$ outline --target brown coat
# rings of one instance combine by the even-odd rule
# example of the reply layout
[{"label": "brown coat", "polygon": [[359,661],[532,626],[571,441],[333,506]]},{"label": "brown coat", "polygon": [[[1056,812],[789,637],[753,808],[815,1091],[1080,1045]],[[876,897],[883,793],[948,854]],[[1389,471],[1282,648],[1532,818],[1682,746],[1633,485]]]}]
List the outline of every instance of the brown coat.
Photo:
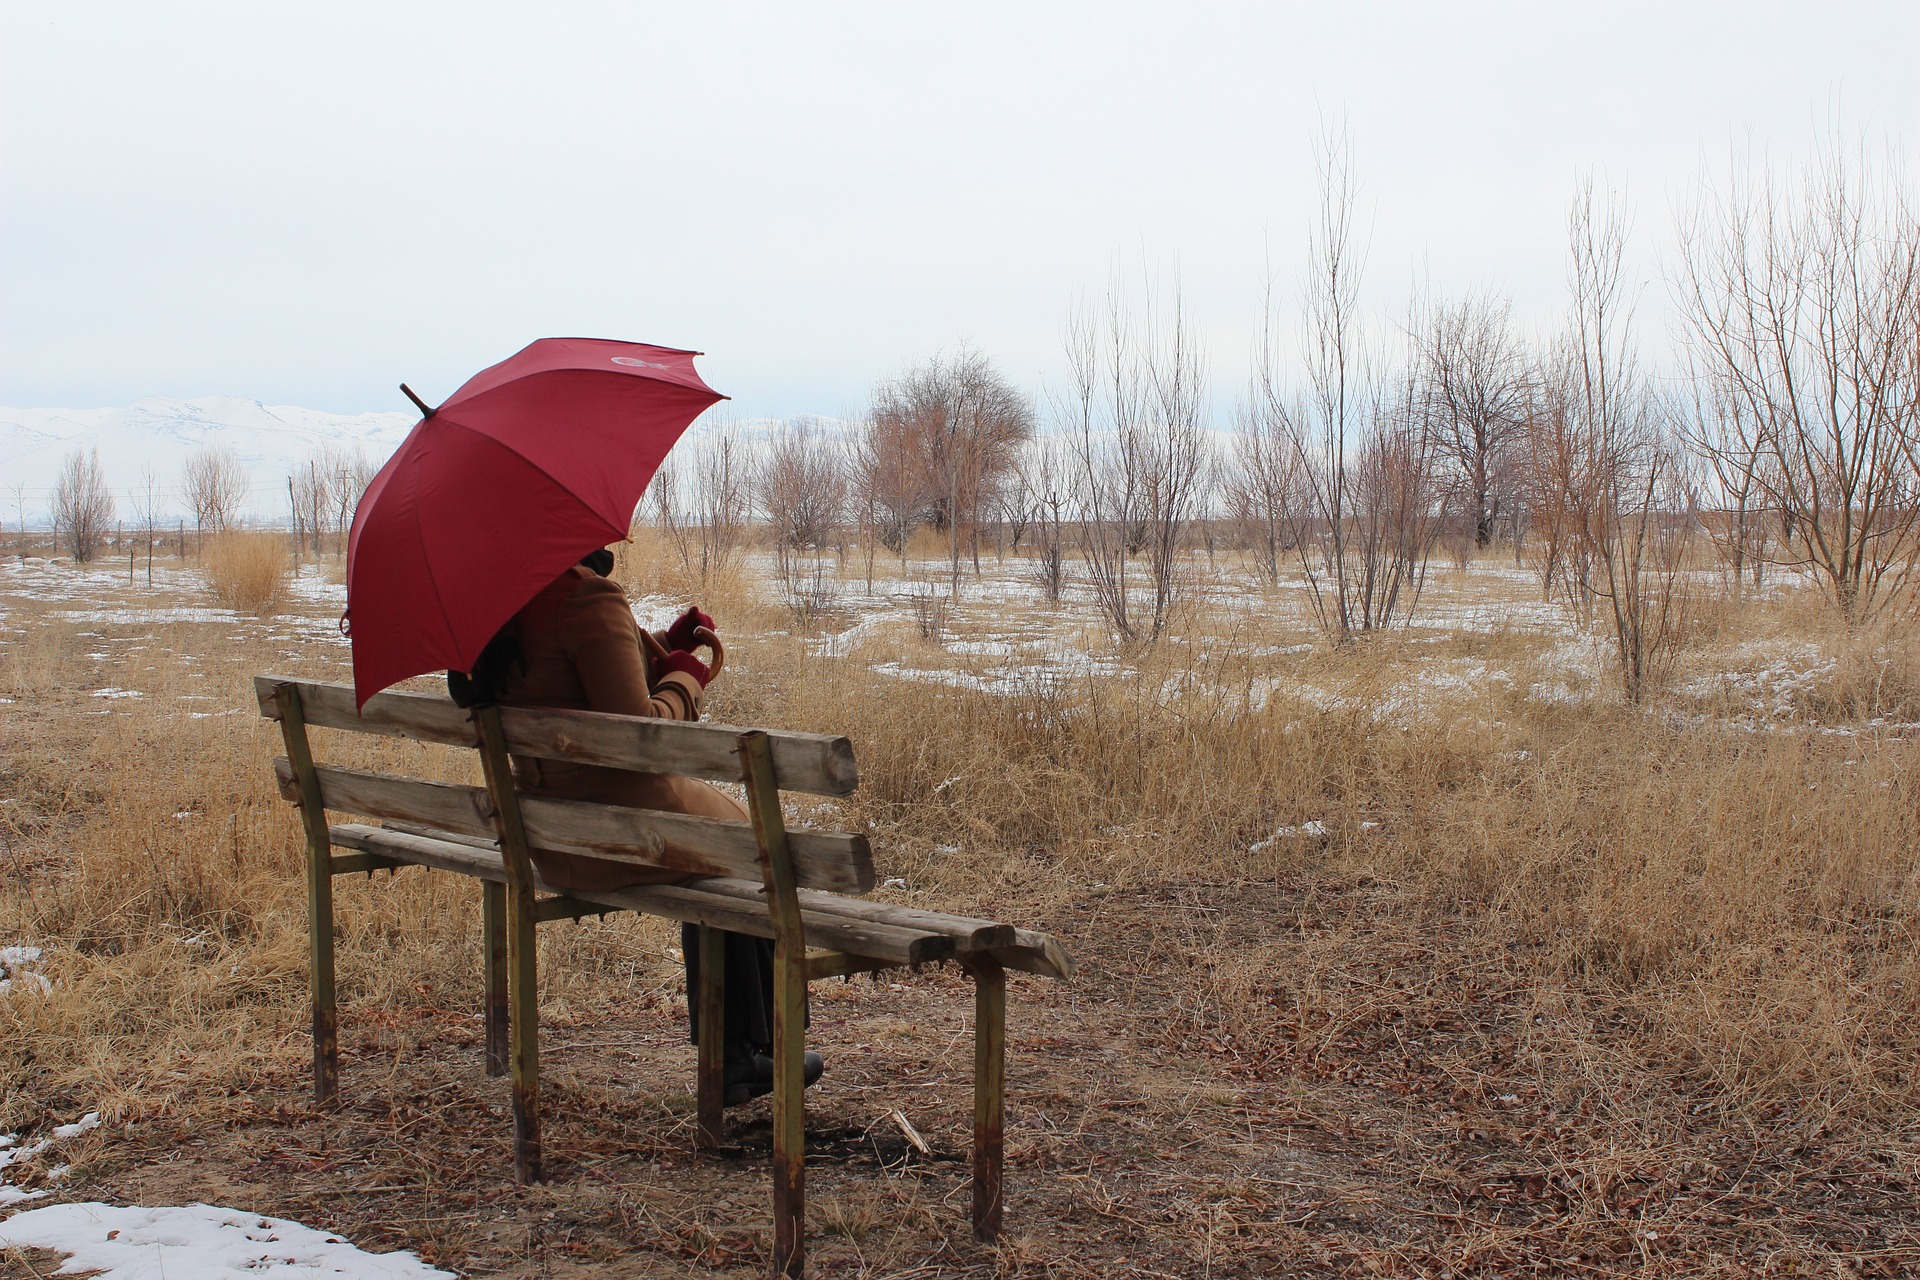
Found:
[{"label": "brown coat", "polygon": [[[500,700],[505,705],[576,709],[679,720],[698,719],[704,695],[697,681],[680,671],[652,675],[626,593],[617,583],[575,565],[536,596],[516,615],[525,666],[507,679]],[[517,757],[514,764],[521,786],[530,793],[744,821],[748,814],[738,802],[699,780]],[[536,851],[533,857],[547,883],[557,888],[605,889],[686,879],[683,874],[575,855]]]}]

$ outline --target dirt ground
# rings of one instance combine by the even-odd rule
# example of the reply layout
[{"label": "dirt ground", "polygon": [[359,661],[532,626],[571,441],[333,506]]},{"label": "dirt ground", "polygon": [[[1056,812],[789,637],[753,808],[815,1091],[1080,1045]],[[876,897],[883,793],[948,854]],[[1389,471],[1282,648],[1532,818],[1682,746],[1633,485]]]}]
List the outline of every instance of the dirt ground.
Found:
[{"label": "dirt ground", "polygon": [[[1120,893],[1083,900],[1053,921],[1084,965],[1071,986],[1013,977],[1006,1235],[997,1248],[972,1243],[966,1219],[971,1000],[958,970],[816,986],[812,1037],[830,1070],[808,1099],[810,1267],[822,1276],[985,1277],[1368,1275],[1912,1275],[1920,1268],[1913,1176],[1778,1118],[1764,1129],[1717,1116],[1651,1081],[1611,1098],[1559,1098],[1523,1048],[1547,1019],[1605,1016],[1485,983],[1438,926],[1428,937],[1382,928],[1382,885],[1171,882],[1154,894]],[[727,1154],[696,1155],[691,1137],[691,1059],[669,1005],[656,1001],[584,1026],[550,1019],[544,1036],[547,1184],[514,1186],[504,1082],[481,1073],[478,1018],[463,1009],[425,1009],[401,1021],[343,1020],[344,1106],[316,1112],[298,1070],[263,1079],[175,1125],[157,1116],[102,1149],[62,1194],[134,1203],[228,1203],[342,1232],[367,1249],[406,1248],[464,1275],[526,1277],[760,1275],[767,1261],[769,1113],[764,1100],[729,1112]],[[1208,1037],[1181,981],[1227,936],[1279,921],[1342,946],[1337,1007],[1288,1001],[1276,974],[1275,1009],[1291,1044],[1253,1057]],[[895,1110],[928,1139],[931,1158],[908,1145]],[[15,1257],[0,1274],[25,1280],[33,1265]]]}]

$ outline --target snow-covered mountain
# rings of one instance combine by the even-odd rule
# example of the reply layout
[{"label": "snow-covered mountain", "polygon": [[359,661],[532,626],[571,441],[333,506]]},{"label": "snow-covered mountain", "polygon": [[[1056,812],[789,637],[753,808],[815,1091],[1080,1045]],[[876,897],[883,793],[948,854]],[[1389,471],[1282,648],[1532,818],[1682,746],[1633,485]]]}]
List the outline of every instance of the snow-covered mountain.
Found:
[{"label": "snow-covered mountain", "polygon": [[11,525],[23,505],[28,522],[44,519],[63,460],[74,450],[98,447],[106,479],[128,518],[135,508],[131,498],[150,474],[168,516],[182,515],[181,476],[186,456],[205,446],[231,446],[253,478],[252,513],[277,518],[284,514],[286,476],[322,446],[360,450],[376,464],[385,460],[404,438],[418,417],[410,413],[380,412],[346,415],[222,396],[187,399],[148,397],[122,408],[78,409],[0,408],[0,520]]},{"label": "snow-covered mountain", "polygon": [[[286,478],[322,447],[360,451],[376,465],[385,461],[417,421],[417,415],[390,411],[347,415],[223,396],[186,399],[148,397],[122,408],[74,409],[0,408],[0,526],[10,527],[22,517],[34,526],[46,522],[61,466],[73,450],[97,448],[122,519],[133,520],[143,501],[147,475],[152,475],[162,521],[186,516],[181,473],[187,456],[204,446],[231,446],[252,476],[248,516],[283,521],[288,510]],[[773,418],[736,418],[723,412],[705,414],[693,424],[683,448],[704,436],[732,432],[749,450],[763,445],[783,423]],[[792,421],[837,447],[850,446],[855,424],[839,419],[809,415]]]}]

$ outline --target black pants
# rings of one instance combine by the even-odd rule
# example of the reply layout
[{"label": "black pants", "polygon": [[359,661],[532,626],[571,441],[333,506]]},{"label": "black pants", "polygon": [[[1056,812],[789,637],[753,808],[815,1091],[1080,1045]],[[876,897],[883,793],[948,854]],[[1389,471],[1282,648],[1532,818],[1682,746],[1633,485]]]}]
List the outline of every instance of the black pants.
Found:
[{"label": "black pants", "polygon": [[[725,1057],[730,1061],[756,1053],[771,1053],[773,1037],[774,947],[769,939],[723,931]],[[693,923],[682,923],[682,948],[686,971],[690,1040],[698,1045],[699,929]]]}]

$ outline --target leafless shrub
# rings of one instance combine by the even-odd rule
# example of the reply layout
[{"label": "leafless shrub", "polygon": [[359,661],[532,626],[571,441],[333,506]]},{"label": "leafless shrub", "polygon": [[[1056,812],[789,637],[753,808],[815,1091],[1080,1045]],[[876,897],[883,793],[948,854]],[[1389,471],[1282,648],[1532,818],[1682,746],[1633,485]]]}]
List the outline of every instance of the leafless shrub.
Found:
[{"label": "leafless shrub", "polygon": [[[1082,555],[1094,597],[1115,633],[1124,641],[1159,638],[1184,587],[1180,558],[1182,535],[1197,511],[1203,476],[1203,361],[1177,293],[1164,315],[1157,312],[1150,295],[1141,321],[1117,289],[1111,290],[1102,313],[1083,312],[1071,319],[1067,339],[1070,385],[1058,408],[1073,456]],[[1134,584],[1135,570],[1144,571],[1144,586]]]},{"label": "leafless shrub", "polygon": [[189,455],[183,469],[183,490],[196,522],[196,548],[206,532],[221,533],[231,527],[248,492],[249,478],[236,453],[229,447],[205,447]]},{"label": "leafless shrub", "polygon": [[1585,183],[1576,198],[1570,217],[1572,308],[1569,328],[1545,374],[1543,403],[1528,437],[1528,462],[1546,549],[1546,576],[1585,620],[1604,608],[1626,699],[1638,704],[1656,684],[1682,639],[1681,559],[1693,516],[1669,415],[1637,361],[1632,332],[1632,303],[1623,275],[1625,224],[1619,206],[1597,207],[1591,184]]},{"label": "leafless shrub", "polygon": [[[1732,168],[1723,186],[1711,189],[1682,220],[1678,290],[1687,313],[1692,356],[1708,385],[1688,438],[1712,469],[1718,500],[1732,510],[1737,562],[1758,555],[1814,575],[1843,615],[1857,624],[1871,618],[1913,575],[1920,518],[1915,446],[1920,443],[1920,379],[1914,336],[1920,317],[1920,234],[1914,201],[1902,178],[1873,173],[1864,153],[1850,155],[1837,144],[1815,156],[1795,182]],[[1780,525],[1781,538],[1770,550],[1747,542],[1748,517],[1763,510]]]},{"label": "leafless shrub", "polygon": [[923,640],[937,643],[945,636],[949,599],[930,584],[918,587],[911,593],[910,600],[918,633]]},{"label": "leafless shrub", "polygon": [[91,450],[74,450],[64,461],[53,495],[53,518],[59,541],[64,542],[76,562],[87,562],[93,559],[115,518],[115,503],[106,485],[97,447]]}]

